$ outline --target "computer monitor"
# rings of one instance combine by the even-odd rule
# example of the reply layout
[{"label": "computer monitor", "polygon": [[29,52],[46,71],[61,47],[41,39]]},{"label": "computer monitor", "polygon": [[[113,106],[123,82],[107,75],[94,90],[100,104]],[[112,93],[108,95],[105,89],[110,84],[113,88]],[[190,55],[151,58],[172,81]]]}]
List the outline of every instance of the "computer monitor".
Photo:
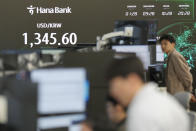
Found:
[{"label": "computer monitor", "polygon": [[161,48],[161,45],[159,44],[157,45],[156,46],[156,62],[164,62],[164,53]]},{"label": "computer monitor", "polygon": [[166,85],[165,80],[164,65],[162,64],[157,64],[149,66],[148,72],[149,74],[148,78],[149,76],[148,80],[153,82],[157,83],[159,87],[165,87]]},{"label": "computer monitor", "polygon": [[115,59],[123,59],[129,57],[136,57],[136,53],[130,53],[120,52],[116,52],[114,56]]},{"label": "computer monitor", "polygon": [[68,115],[52,116],[40,117],[37,122],[37,131],[81,131],[81,127],[80,122],[84,120],[85,118],[86,120],[86,116],[83,114],[71,114],[73,115]]},{"label": "computer monitor", "polygon": [[38,83],[38,113],[41,115],[47,115],[77,113],[84,113],[86,110],[86,105],[88,98],[88,93],[89,87],[86,75],[86,70],[83,68],[56,68],[52,69],[41,69],[35,70],[31,72],[31,80],[34,82]]},{"label": "computer monitor", "polygon": [[126,27],[133,27],[133,35],[130,39],[124,38],[116,38],[119,39],[115,42],[118,43],[122,40],[126,41],[125,42],[125,44],[138,45],[152,44],[156,44],[157,38],[156,40],[157,35],[158,25],[158,21],[156,20],[127,20],[123,21],[116,21],[115,24],[115,31],[124,31]]},{"label": "computer monitor", "polygon": [[115,52],[110,50],[110,51],[90,52],[68,52],[64,54],[62,60],[63,58],[62,66],[65,67],[82,67],[86,69],[87,71],[88,78],[91,86],[93,87],[98,86],[102,87],[107,85],[107,81],[105,79],[105,73],[109,65],[113,59],[114,57]]},{"label": "computer monitor", "polygon": [[[90,83],[90,99],[88,103],[87,110],[87,117],[91,119],[96,119],[101,118],[101,121],[105,120],[107,116],[106,112],[105,108],[106,110],[106,95],[108,91],[108,83],[105,78],[107,69],[110,64],[114,58],[115,54],[115,52],[110,50],[109,51],[91,52],[68,52],[64,54],[63,61],[63,66],[66,67],[82,67],[86,69],[88,74],[88,78]],[[107,127],[107,123],[105,123],[106,125]]]},{"label": "computer monitor", "polygon": [[150,66],[150,52],[148,46],[149,45],[120,45],[122,46],[115,45],[117,46],[112,46],[112,49],[116,51],[117,52],[123,52],[136,53],[136,56],[140,58],[143,63],[146,70],[148,69],[148,66]]}]

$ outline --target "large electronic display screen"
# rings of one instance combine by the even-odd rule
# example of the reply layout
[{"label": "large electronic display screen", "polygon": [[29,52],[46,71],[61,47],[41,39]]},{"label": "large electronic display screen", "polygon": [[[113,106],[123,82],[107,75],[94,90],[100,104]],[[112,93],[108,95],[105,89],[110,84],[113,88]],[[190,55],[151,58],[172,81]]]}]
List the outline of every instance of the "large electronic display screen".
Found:
[{"label": "large electronic display screen", "polygon": [[158,27],[157,31],[158,35],[165,33],[172,33],[180,44],[179,49],[183,46],[189,46],[191,49],[196,42],[195,37],[196,33],[195,12],[195,0],[0,0],[0,14],[1,18],[0,23],[0,49],[21,49],[38,48],[51,47],[51,48],[72,46],[79,44],[95,44],[97,36],[101,36],[107,33],[114,31],[116,21],[139,20],[158,20]]}]

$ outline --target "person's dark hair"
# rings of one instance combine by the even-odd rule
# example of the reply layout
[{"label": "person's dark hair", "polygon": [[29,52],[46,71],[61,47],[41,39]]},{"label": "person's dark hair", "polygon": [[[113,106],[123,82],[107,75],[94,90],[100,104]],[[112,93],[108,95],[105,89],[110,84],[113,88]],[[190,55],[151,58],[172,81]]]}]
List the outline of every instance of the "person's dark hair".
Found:
[{"label": "person's dark hair", "polygon": [[108,102],[111,102],[113,106],[115,106],[119,105],[123,108],[125,112],[127,111],[127,107],[122,106],[115,98],[108,94],[106,98],[107,103]]},{"label": "person's dark hair", "polygon": [[175,38],[171,35],[167,34],[163,34],[165,35],[162,35],[159,41],[161,42],[163,40],[167,40],[171,43],[176,43],[176,42]]},{"label": "person's dark hair", "polygon": [[128,76],[129,74],[134,73],[138,75],[141,79],[143,82],[144,80],[144,68],[142,63],[140,59],[134,56],[130,57],[129,57],[121,59],[114,59],[113,61],[108,68],[107,72],[106,73],[106,77],[107,81],[109,81],[116,77],[124,77],[124,78]]},{"label": "person's dark hair", "polygon": [[117,100],[114,99],[111,95],[107,95],[107,99],[106,97],[107,102],[111,102],[115,107],[118,103]]}]

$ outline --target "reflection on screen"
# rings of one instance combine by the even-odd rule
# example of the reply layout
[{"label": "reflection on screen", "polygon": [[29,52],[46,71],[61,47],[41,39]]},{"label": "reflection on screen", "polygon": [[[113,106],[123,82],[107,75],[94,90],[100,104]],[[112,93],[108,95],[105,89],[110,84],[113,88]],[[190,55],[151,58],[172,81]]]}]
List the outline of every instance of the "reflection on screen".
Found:
[{"label": "reflection on screen", "polygon": [[81,68],[75,68],[71,69],[44,69],[36,70],[31,73],[31,78],[33,82],[37,82],[39,86],[38,91],[38,113],[41,114],[52,114],[65,113],[84,112],[86,107],[86,101],[88,93],[88,86],[86,78],[86,73],[85,69]]}]

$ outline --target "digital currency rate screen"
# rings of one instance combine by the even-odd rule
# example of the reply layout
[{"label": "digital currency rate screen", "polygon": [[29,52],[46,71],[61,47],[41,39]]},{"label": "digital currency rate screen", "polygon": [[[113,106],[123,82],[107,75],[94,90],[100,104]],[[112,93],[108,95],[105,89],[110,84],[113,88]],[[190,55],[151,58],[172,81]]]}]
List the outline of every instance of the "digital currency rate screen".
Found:
[{"label": "digital currency rate screen", "polygon": [[1,18],[0,23],[0,49],[18,49],[41,48],[53,48],[75,46],[78,44],[95,44],[97,36],[102,36],[107,33],[114,31],[116,21],[157,20],[158,22],[157,32],[158,36],[164,33],[171,33],[177,38],[177,42],[181,43],[178,48],[180,48],[187,46],[193,49],[196,42],[195,37],[196,33],[195,12],[195,0],[16,0],[0,0],[0,14]]}]

